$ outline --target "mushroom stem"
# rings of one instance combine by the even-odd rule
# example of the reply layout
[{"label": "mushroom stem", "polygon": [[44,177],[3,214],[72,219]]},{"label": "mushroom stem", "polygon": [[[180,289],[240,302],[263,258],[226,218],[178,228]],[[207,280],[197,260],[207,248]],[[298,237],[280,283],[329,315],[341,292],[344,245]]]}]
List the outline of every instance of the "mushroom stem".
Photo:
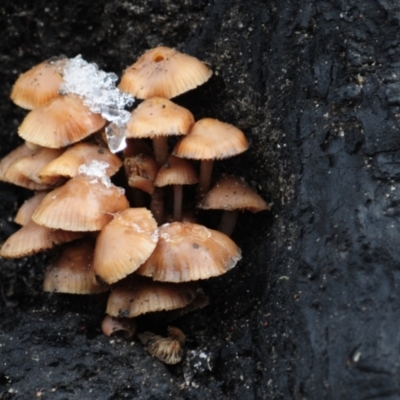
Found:
[{"label": "mushroom stem", "polygon": [[174,208],[173,217],[174,221],[178,221],[180,222],[182,218],[182,204],[183,190],[182,185],[173,185],[174,195]]},{"label": "mushroom stem", "polygon": [[214,160],[210,159],[212,160],[203,160],[201,161],[200,170],[198,193],[199,200],[201,200],[209,189],[210,185],[213,166]]},{"label": "mushroom stem", "polygon": [[159,166],[160,166],[166,163],[168,158],[168,137],[166,136],[157,136],[152,139],[153,143],[153,147],[154,151],[155,159]]},{"label": "mushroom stem", "polygon": [[162,188],[159,188],[155,187],[155,189],[152,195],[151,200],[150,209],[156,221],[159,226],[163,224],[164,220],[164,207],[163,196],[163,192]]},{"label": "mushroom stem", "polygon": [[235,211],[224,211],[217,229],[218,230],[228,236],[231,236],[237,221],[238,215],[238,210],[233,210]]}]

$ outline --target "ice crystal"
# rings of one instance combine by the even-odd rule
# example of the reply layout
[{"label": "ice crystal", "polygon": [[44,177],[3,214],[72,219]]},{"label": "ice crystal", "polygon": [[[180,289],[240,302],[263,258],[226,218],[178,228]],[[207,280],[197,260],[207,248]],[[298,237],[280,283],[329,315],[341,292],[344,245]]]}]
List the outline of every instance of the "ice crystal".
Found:
[{"label": "ice crystal", "polygon": [[88,63],[79,55],[67,61],[63,69],[64,81],[60,91],[63,94],[75,94],[81,97],[85,105],[89,107],[92,112],[100,114],[111,123],[106,129],[109,147],[113,153],[120,151],[126,147],[125,140],[125,128],[130,116],[129,112],[125,110],[125,107],[130,106],[134,101],[133,97],[129,94],[121,92],[116,86],[118,78],[116,74],[112,73],[107,73],[99,69],[95,63]]}]

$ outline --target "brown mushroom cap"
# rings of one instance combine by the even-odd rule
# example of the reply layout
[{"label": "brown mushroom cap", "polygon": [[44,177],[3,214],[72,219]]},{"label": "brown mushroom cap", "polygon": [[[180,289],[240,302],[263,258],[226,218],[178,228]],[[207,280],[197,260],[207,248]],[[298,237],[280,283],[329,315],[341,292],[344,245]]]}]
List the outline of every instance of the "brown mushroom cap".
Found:
[{"label": "brown mushroom cap", "polygon": [[108,165],[106,172],[107,176],[111,176],[115,174],[121,166],[122,162],[118,156],[114,154],[107,148],[98,144],[85,142],[72,145],[63,154],[46,165],[39,173],[42,182],[50,184],[53,184],[63,178],[71,178],[78,175],[78,170],[81,165],[90,163],[94,160],[106,162]]},{"label": "brown mushroom cap", "polygon": [[39,172],[47,165],[57,158],[63,153],[63,149],[56,149],[41,147],[29,155],[22,157],[17,160],[12,164],[13,168],[17,169],[20,173],[30,180],[35,182],[41,185],[52,185],[54,182],[43,182],[39,176]]},{"label": "brown mushroom cap", "polygon": [[94,231],[101,230],[105,224],[109,222],[112,218],[112,214],[130,207],[128,201],[123,193],[123,190],[111,184],[107,185],[103,183],[100,179],[89,176],[78,176],[70,180],[63,185],[47,194],[33,214],[32,219],[37,223],[55,229],[62,229],[72,231]]},{"label": "brown mushroom cap", "polygon": [[174,149],[173,154],[178,157],[201,160],[222,159],[231,157],[241,153],[248,149],[248,142],[242,131],[230,124],[225,123],[215,119],[209,118],[205,118],[196,122],[189,133],[178,142]]},{"label": "brown mushroom cap", "polygon": [[3,158],[0,162],[0,180],[7,182],[33,190],[45,190],[50,188],[49,185],[40,184],[31,180],[21,173],[15,166],[16,162],[24,157],[33,155],[39,149],[32,150],[24,143],[12,151]]},{"label": "brown mushroom cap", "polygon": [[194,123],[194,117],[190,111],[180,106],[165,98],[157,97],[153,97],[142,102],[137,108],[132,111],[131,117],[127,124],[127,130],[126,134],[127,138],[152,138],[156,136],[186,135]]},{"label": "brown mushroom cap", "polygon": [[115,214],[113,220],[104,226],[97,239],[93,262],[95,272],[101,279],[110,284],[122,279],[133,272],[150,256],[156,245],[158,238],[156,233],[157,225],[150,211],[145,208],[130,208]]},{"label": "brown mushroom cap", "polygon": [[56,230],[36,224],[35,222],[31,220],[8,238],[1,248],[0,255],[5,258],[19,258],[29,256],[54,247],[59,244],[72,241],[82,237],[82,232],[73,232],[56,229]]},{"label": "brown mushroom cap", "polygon": [[136,332],[137,328],[137,323],[135,319],[129,318],[122,318],[114,317],[107,315],[102,322],[102,332],[107,336],[111,336],[115,334],[122,334],[126,338],[130,338],[134,336]]},{"label": "brown mushroom cap", "polygon": [[75,95],[60,96],[41,106],[33,110],[26,116],[18,130],[18,134],[27,141],[46,147],[55,148],[65,147],[81,140],[104,127],[106,122],[100,114],[96,114],[90,111],[88,107],[84,105],[82,99]]},{"label": "brown mushroom cap", "polygon": [[162,187],[168,185],[179,185],[194,184],[198,183],[198,175],[193,166],[187,160],[179,158],[174,156],[170,156],[166,164],[161,167],[154,182],[155,187]]},{"label": "brown mushroom cap", "polygon": [[67,60],[66,58],[60,56],[60,58],[48,60],[41,63],[20,75],[14,85],[10,96],[14,103],[25,109],[31,110],[38,107],[59,96],[59,90],[62,83],[63,83],[62,70]]},{"label": "brown mushroom cap", "polygon": [[178,284],[166,282],[155,282],[149,279],[133,275],[117,284],[112,291],[109,296],[106,313],[112,316],[123,317],[134,317],[146,313],[166,310],[166,311],[184,307],[195,299],[198,286],[194,283],[190,283]]},{"label": "brown mushroom cap", "polygon": [[223,274],[235,266],[237,262],[241,259],[241,254],[240,250],[234,242],[227,236],[220,232],[206,228],[205,226],[191,223],[183,223],[175,222],[170,224],[165,224],[159,227],[159,240],[155,249],[150,257],[136,272],[141,275],[152,277],[156,281],[178,282],[195,281],[193,280],[206,279]]},{"label": "brown mushroom cap", "polygon": [[197,87],[207,81],[212,76],[212,71],[202,62],[196,58],[179,52],[170,48],[161,46],[147,51],[132,65],[125,70],[120,82],[119,87],[122,91],[129,92],[135,97],[141,99],[146,99],[157,96],[168,98],[172,98]]},{"label": "brown mushroom cap", "polygon": [[157,175],[159,169],[158,165],[155,160],[151,157],[143,154],[139,154],[131,157],[125,158],[124,163],[125,170],[126,176],[128,180],[128,185],[146,192],[146,193],[151,194],[154,192],[154,181]]},{"label": "brown mushroom cap", "polygon": [[[44,190],[51,189],[52,186],[41,183],[39,178],[33,174],[30,173],[29,168],[26,168],[26,164],[33,164],[33,168],[37,168],[37,160],[34,156],[39,150],[39,152],[44,148],[40,148],[35,150],[31,150],[24,144],[3,158],[0,164],[0,180],[11,183],[18,186],[33,190]],[[39,158],[39,165],[41,162]],[[22,166],[20,163],[21,160]]]},{"label": "brown mushroom cap", "polygon": [[199,204],[198,207],[202,209],[218,209],[230,211],[237,210],[246,210],[254,213],[270,209],[270,207],[245,181],[239,177],[227,176],[218,180],[214,187],[208,192]]},{"label": "brown mushroom cap", "polygon": [[85,239],[73,243],[65,247],[61,253],[51,265],[45,274],[44,286],[44,290],[48,292],[55,292],[77,294],[89,294],[100,293],[109,290],[108,286],[99,284],[96,279],[92,266],[94,243],[92,239]]},{"label": "brown mushroom cap", "polygon": [[32,214],[46,195],[47,195],[48,191],[38,191],[34,196],[29,199],[25,201],[19,209],[14,219],[14,222],[20,225],[24,225],[28,223],[31,219]]}]

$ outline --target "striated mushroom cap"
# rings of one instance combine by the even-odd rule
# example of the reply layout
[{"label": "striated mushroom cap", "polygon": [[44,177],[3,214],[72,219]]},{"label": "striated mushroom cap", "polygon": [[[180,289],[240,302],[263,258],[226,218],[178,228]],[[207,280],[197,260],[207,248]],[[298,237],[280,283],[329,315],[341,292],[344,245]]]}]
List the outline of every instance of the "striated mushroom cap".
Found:
[{"label": "striated mushroom cap", "polygon": [[42,182],[52,184],[64,178],[71,178],[77,176],[79,173],[78,169],[83,164],[92,162],[94,160],[101,162],[106,162],[108,166],[105,172],[107,176],[111,176],[115,174],[121,166],[122,162],[118,156],[112,153],[107,147],[95,143],[81,142],[83,143],[78,143],[66,149],[64,153],[41,169],[39,173]]},{"label": "striated mushroom cap", "polygon": [[94,242],[90,237],[70,244],[65,247],[57,258],[50,265],[45,274],[44,285],[44,290],[48,292],[54,292],[76,294],[92,294],[104,292],[110,289],[105,285],[99,284],[96,279],[92,266],[94,246]]},{"label": "striated mushroom cap", "polygon": [[125,70],[120,82],[119,87],[122,91],[131,93],[135,97],[141,99],[146,99],[157,96],[167,98],[172,98],[193,89],[207,81],[212,76],[212,71],[202,62],[196,58],[179,52],[178,51],[167,47],[160,46],[147,51],[132,65]]},{"label": "striated mushroom cap", "polygon": [[30,221],[8,238],[1,248],[0,252],[0,256],[4,258],[19,258],[29,256],[54,247],[62,243],[70,242],[79,238],[83,235],[81,232],[74,232],[57,229],[56,230],[36,224],[34,221]]},{"label": "striated mushroom cap", "polygon": [[195,299],[198,286],[194,283],[189,283],[179,284],[164,282],[155,282],[149,279],[134,275],[118,283],[113,289],[109,296],[106,313],[112,316],[121,317],[134,317],[151,312],[172,310],[185,307]]},{"label": "striated mushroom cap", "polygon": [[60,187],[48,193],[33,214],[32,218],[36,223],[55,229],[62,229],[72,231],[94,231],[101,230],[112,218],[112,214],[125,209],[129,207],[129,203],[124,194],[122,189],[110,183],[105,183],[100,179],[90,176],[79,176],[70,180]]},{"label": "striated mushroom cap", "polygon": [[135,271],[150,255],[153,251],[156,245],[158,238],[156,232],[157,228],[157,224],[150,211],[145,208],[129,208],[114,215],[112,221],[105,225],[97,238],[94,256],[94,271],[101,279],[110,284],[116,282]]},{"label": "striated mushroom cap", "polygon": [[173,155],[184,158],[203,160],[207,160],[222,159],[231,157],[241,153],[248,149],[248,142],[242,131],[230,124],[222,122],[218,120],[210,118],[204,118],[195,123],[188,135],[179,140],[173,151]]},{"label": "striated mushroom cap", "polygon": [[190,111],[180,106],[165,98],[157,97],[153,97],[142,102],[137,108],[132,111],[131,116],[127,124],[127,130],[126,134],[127,138],[152,138],[156,136],[186,135],[194,123],[194,117]]},{"label": "striated mushroom cap", "polygon": [[138,274],[151,277],[156,281],[177,282],[182,282],[199,280],[221,275],[233,268],[241,258],[241,252],[237,245],[227,236],[220,232],[209,229],[201,225],[190,223],[174,222],[170,224],[165,224],[158,228],[159,234],[159,240],[155,249],[149,258],[137,271]]},{"label": "striated mushroom cap", "polygon": [[26,225],[30,220],[31,222],[31,217],[33,213],[45,196],[47,195],[48,191],[38,191],[35,195],[24,202],[19,209],[14,219],[14,222],[20,225]]},{"label": "striated mushroom cap", "polygon": [[225,176],[217,181],[215,185],[205,196],[199,204],[198,207],[202,209],[218,209],[230,211],[237,210],[246,210],[254,213],[270,209],[269,205],[241,178],[232,176]]},{"label": "striated mushroom cap", "polygon": [[18,130],[18,134],[27,141],[46,147],[53,148],[62,148],[81,140],[104,127],[106,122],[100,114],[96,114],[90,111],[88,107],[83,104],[83,100],[79,97],[75,95],[66,95],[58,97],[43,105],[31,111],[24,119]]},{"label": "striated mushroom cap", "polygon": [[179,158],[174,156],[170,156],[167,162],[160,169],[154,182],[155,187],[161,187],[169,185],[189,185],[198,183],[198,175],[193,166],[187,160]]},{"label": "striated mushroom cap", "polygon": [[64,57],[50,59],[39,64],[22,74],[18,78],[14,85],[10,96],[14,103],[25,109],[31,110],[38,107],[59,96],[59,92],[61,85],[63,82],[62,71],[64,66],[67,61],[68,60]]}]

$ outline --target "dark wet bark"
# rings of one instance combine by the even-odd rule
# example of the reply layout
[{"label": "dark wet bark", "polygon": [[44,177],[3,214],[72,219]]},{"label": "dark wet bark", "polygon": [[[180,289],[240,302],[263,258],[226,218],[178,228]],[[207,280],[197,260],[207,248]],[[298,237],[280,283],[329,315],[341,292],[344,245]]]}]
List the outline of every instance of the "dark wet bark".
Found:
[{"label": "dark wet bark", "polygon": [[[244,130],[252,146],[244,155],[216,165],[216,174],[227,171],[245,176],[273,206],[271,213],[241,215],[234,237],[245,254],[239,266],[222,278],[205,283],[212,300],[212,306],[179,320],[179,325],[188,335],[188,353],[181,367],[168,368],[146,354],[140,344],[104,338],[99,330],[103,307],[94,300],[44,295],[40,288],[46,257],[15,261],[1,260],[0,391],[2,398],[32,399],[41,389],[47,398],[62,399],[178,398],[209,399],[396,399],[400,397],[399,377],[400,323],[400,248],[399,244],[400,154],[399,116],[400,112],[400,5],[390,0],[264,1],[97,1],[97,5],[76,1],[4,2],[0,5],[2,85],[0,89],[0,122],[3,156],[20,142],[15,132],[24,114],[7,99],[12,84],[20,72],[51,56],[82,54],[85,59],[97,62],[101,68],[119,73],[149,47],[162,44],[178,48],[209,62],[215,73],[209,84],[176,100],[192,110],[196,118],[210,116],[232,123]],[[16,227],[9,221],[28,192],[2,183],[0,193],[1,240],[5,239]]]}]

